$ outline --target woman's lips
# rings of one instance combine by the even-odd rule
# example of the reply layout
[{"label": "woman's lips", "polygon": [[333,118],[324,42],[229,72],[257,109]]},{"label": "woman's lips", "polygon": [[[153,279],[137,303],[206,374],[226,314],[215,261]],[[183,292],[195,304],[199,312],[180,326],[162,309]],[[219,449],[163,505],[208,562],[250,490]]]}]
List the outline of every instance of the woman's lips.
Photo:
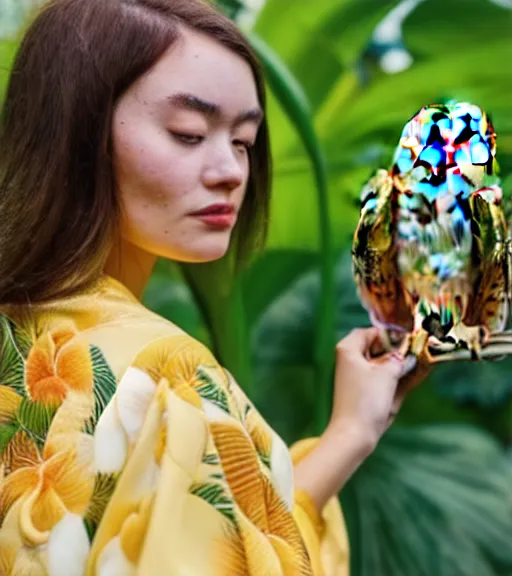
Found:
[{"label": "woman's lips", "polygon": [[236,223],[236,211],[234,206],[230,204],[214,204],[192,214],[192,215],[211,227],[222,229],[230,228]]}]

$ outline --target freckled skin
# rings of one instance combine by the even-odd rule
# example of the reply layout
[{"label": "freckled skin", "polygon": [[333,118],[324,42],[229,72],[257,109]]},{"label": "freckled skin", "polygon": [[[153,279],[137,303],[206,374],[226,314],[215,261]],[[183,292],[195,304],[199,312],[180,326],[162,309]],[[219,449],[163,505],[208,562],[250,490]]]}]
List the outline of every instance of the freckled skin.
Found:
[{"label": "freckled skin", "polygon": [[[239,211],[243,201],[250,170],[248,151],[237,143],[241,140],[254,142],[258,128],[257,122],[246,122],[235,126],[234,119],[243,112],[259,107],[255,82],[249,65],[240,57],[206,36],[184,30],[180,39],[160,60],[121,97],[115,109],[113,124],[113,136],[116,172],[122,207],[121,233],[123,240],[151,254],[178,261],[203,262],[221,258],[228,250],[232,229],[214,229],[190,214],[213,204],[229,202]],[[214,120],[197,111],[177,109],[168,104],[170,96],[186,93],[215,104],[221,109],[222,115]],[[177,138],[175,133],[201,136],[202,142],[190,145]]]}]

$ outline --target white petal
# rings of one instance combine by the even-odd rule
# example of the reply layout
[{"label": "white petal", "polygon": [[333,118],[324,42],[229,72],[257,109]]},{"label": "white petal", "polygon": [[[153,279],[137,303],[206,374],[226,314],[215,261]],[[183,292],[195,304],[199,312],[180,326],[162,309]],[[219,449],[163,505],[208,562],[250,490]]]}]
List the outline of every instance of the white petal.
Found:
[{"label": "white petal", "polygon": [[128,446],[128,439],[119,418],[115,404],[115,395],[103,412],[96,426],[94,434],[94,462],[96,471],[102,473],[112,473],[120,471],[123,467],[127,456]]},{"label": "white petal", "polygon": [[209,400],[202,398],[202,406],[204,413],[209,421],[216,422],[222,422],[233,421],[233,417],[231,416],[225,411],[216,404]]},{"label": "white petal", "polygon": [[286,504],[290,511],[293,506],[294,496],[293,473],[293,465],[289,451],[283,440],[273,431],[271,459],[272,482],[278,493]]},{"label": "white petal", "polygon": [[89,539],[82,518],[77,515],[68,513],[62,519],[51,531],[49,538],[47,550],[48,568],[49,576],[82,576],[85,574],[86,566],[90,550]]},{"label": "white petal", "polygon": [[120,538],[116,537],[105,547],[98,560],[97,572],[98,576],[135,576],[136,572],[136,568],[125,556],[120,546]]},{"label": "white petal", "polygon": [[148,408],[156,390],[155,383],[148,374],[141,370],[136,368],[128,368],[119,383],[116,393],[116,398],[117,408],[120,420],[131,442],[135,442],[137,436],[143,424]]}]

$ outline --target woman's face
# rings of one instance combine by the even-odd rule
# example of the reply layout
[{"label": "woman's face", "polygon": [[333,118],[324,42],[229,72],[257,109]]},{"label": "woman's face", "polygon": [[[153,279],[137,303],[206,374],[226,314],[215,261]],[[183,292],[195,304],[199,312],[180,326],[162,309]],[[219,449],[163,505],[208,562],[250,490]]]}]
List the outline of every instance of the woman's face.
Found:
[{"label": "woman's face", "polygon": [[243,59],[207,36],[184,30],[180,39],[156,64],[150,71],[129,88],[119,101],[114,112],[113,133],[116,174],[122,209],[121,235],[124,240],[151,254],[179,261],[202,262],[220,258],[226,253],[234,225],[242,204],[249,175],[248,148],[254,144],[262,115],[251,68]]}]

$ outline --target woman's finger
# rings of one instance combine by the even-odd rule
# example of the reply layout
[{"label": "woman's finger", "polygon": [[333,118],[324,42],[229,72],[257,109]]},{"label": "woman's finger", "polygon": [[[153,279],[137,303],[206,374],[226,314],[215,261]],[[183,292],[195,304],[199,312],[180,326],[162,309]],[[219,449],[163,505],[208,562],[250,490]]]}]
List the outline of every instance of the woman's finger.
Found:
[{"label": "woman's finger", "polygon": [[[397,387],[390,414],[390,418],[393,420],[396,416],[409,392],[417,386],[423,381],[430,371],[431,367],[427,354],[423,354],[418,358],[411,356],[406,357],[405,370],[404,368],[405,375],[399,382]],[[414,365],[411,369],[412,360],[409,361],[410,358],[414,360]]]},{"label": "woman's finger", "polygon": [[416,357],[416,362],[414,368],[410,370],[407,370],[404,376],[399,383],[398,392],[405,397],[410,391],[421,383],[427,376],[431,370],[431,366],[429,358],[426,352],[424,352],[418,357]]},{"label": "woman's finger", "polygon": [[357,352],[364,355],[370,349],[372,345],[379,337],[379,329],[374,327],[369,328],[360,328],[352,330],[338,345],[339,349],[354,353]]}]

